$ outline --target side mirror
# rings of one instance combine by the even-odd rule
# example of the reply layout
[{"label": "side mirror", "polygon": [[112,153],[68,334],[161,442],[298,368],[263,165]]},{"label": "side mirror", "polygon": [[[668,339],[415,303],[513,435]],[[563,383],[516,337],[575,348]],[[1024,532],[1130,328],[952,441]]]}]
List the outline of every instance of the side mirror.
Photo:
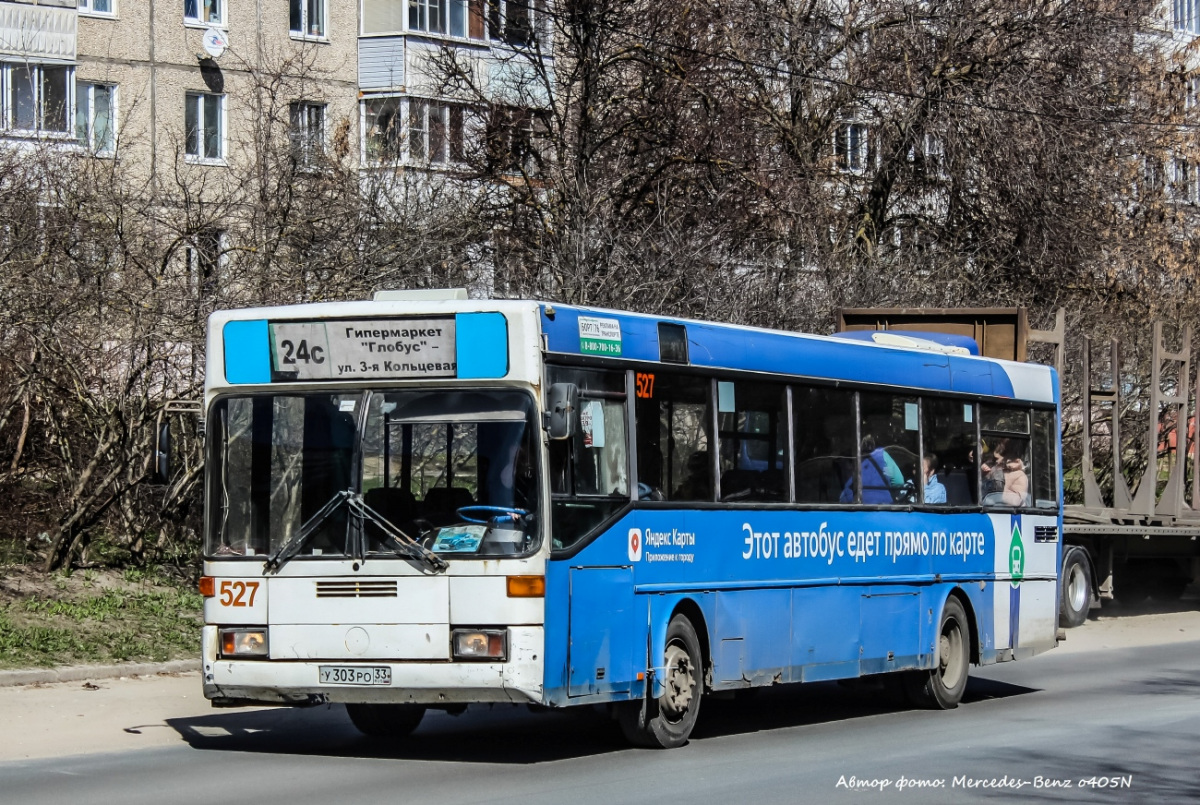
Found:
[{"label": "side mirror", "polygon": [[153,461],[152,483],[163,485],[168,484],[170,480],[171,458],[171,437],[169,423],[165,419],[158,424],[155,443]]},{"label": "side mirror", "polygon": [[578,420],[578,389],[576,385],[568,383],[557,383],[550,386],[548,395],[547,430],[550,439],[556,440],[567,439],[575,434]]}]

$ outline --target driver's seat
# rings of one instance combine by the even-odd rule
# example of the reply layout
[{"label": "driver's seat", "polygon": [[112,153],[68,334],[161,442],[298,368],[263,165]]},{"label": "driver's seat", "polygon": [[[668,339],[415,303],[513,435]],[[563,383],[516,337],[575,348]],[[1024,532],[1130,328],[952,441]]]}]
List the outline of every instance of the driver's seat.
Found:
[{"label": "driver's seat", "polygon": [[428,490],[424,499],[423,516],[432,524],[438,526],[453,523],[461,519],[456,513],[457,509],[467,506],[475,505],[475,500],[468,489],[457,487],[435,487]]}]

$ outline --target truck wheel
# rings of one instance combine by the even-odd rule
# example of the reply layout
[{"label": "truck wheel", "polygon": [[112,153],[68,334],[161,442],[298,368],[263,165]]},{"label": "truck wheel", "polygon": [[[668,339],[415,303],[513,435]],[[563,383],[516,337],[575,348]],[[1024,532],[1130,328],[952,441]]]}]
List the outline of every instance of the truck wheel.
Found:
[{"label": "truck wheel", "polygon": [[1091,604],[1092,592],[1090,563],[1086,551],[1079,548],[1071,548],[1064,557],[1060,585],[1061,592],[1060,603],[1060,625],[1069,628],[1078,627],[1085,622]]},{"label": "truck wheel", "polygon": [[970,641],[970,630],[964,608],[957,598],[952,596],[947,599],[941,615],[936,650],[936,664],[934,669],[906,672],[904,680],[909,699],[916,706],[931,709],[952,709],[957,707],[965,690],[968,679],[971,646]]},{"label": "truck wheel", "polygon": [[427,707],[417,704],[346,704],[346,710],[351,720],[359,731],[373,737],[395,739],[407,737],[417,728],[425,713]]},{"label": "truck wheel", "polygon": [[617,715],[624,735],[634,745],[656,748],[675,748],[686,743],[696,723],[703,686],[702,663],[697,635],[690,621],[682,615],[676,615],[670,622],[667,631],[663,665],[664,693],[655,700],[624,702]]}]

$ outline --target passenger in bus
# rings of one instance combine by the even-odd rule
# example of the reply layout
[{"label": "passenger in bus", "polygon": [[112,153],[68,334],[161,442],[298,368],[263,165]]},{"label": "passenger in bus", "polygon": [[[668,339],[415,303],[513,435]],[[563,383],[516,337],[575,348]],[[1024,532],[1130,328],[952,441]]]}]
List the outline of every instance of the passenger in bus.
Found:
[{"label": "passenger in bus", "polygon": [[1029,481],[1024,462],[1019,456],[1013,456],[1006,459],[1006,465],[1004,475],[1004,489],[1000,492],[993,492],[984,497],[984,505],[998,505],[1016,507],[1027,505],[1028,501]]},{"label": "passenger in bus", "polygon": [[990,462],[986,460],[980,465],[985,502],[987,496],[1002,493],[1005,487],[1005,478],[1006,462],[1005,457],[1008,451],[1008,441],[1004,439],[999,439],[992,449],[993,458]]},{"label": "passenger in bus", "polygon": [[938,466],[938,459],[935,453],[926,453],[923,459],[924,477],[923,502],[927,504],[947,504],[946,488],[938,479],[936,473]]},{"label": "passenger in bus", "polygon": [[[867,504],[884,505],[896,502],[896,496],[904,489],[905,481],[901,470],[884,448],[877,447],[874,436],[868,435],[863,437],[861,445],[861,453],[863,460],[861,465],[862,503]],[[843,489],[839,499],[843,503],[854,503],[854,480],[851,476]]]}]

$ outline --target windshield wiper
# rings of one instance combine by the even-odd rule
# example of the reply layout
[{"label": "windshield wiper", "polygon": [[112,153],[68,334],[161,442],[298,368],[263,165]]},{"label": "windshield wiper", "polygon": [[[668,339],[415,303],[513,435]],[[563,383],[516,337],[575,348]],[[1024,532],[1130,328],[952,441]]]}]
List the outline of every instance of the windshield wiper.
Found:
[{"label": "windshield wiper", "polygon": [[336,494],[302,525],[298,532],[267,559],[264,565],[264,575],[268,572],[278,572],[281,567],[298,553],[304,545],[317,531],[320,526],[339,508],[341,504],[355,494],[352,490],[342,490]]},{"label": "windshield wiper", "polygon": [[[449,567],[447,562],[396,527],[392,522],[367,505],[361,495],[351,492],[346,496],[350,510],[361,518],[369,520],[377,526],[382,533],[382,542],[398,556],[416,559],[436,572],[442,572]],[[361,559],[365,562],[365,554]]]},{"label": "windshield wiper", "polygon": [[[379,528],[383,535],[383,542],[398,556],[417,559],[435,572],[442,572],[449,567],[448,563],[406,534],[364,502],[362,496],[352,490],[342,490],[334,495],[326,504],[304,523],[296,534],[268,558],[264,566],[264,575],[268,572],[277,573],[284,564],[296,555],[319,528],[344,502],[350,511],[361,519],[369,520]],[[365,561],[365,556],[356,556],[360,561]]]}]

